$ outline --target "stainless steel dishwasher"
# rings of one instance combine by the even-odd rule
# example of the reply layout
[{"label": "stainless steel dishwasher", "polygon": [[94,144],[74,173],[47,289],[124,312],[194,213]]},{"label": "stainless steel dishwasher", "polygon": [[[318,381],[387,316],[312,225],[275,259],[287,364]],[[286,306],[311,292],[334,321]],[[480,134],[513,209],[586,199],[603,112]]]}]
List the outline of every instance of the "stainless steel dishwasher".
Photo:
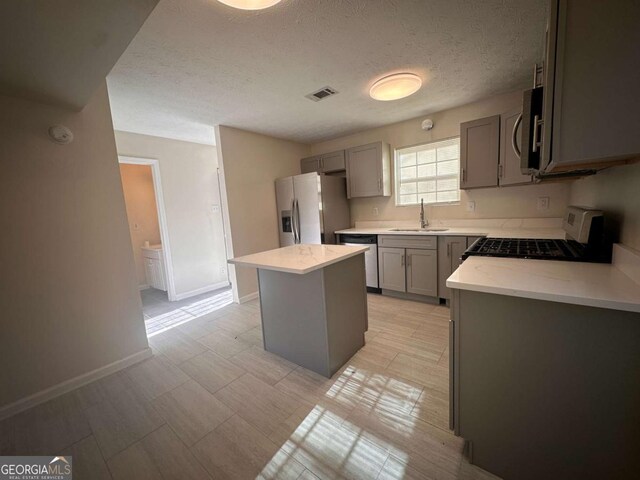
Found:
[{"label": "stainless steel dishwasher", "polygon": [[378,273],[377,235],[355,234],[340,234],[340,245],[360,246],[364,245],[369,246],[369,250],[365,254],[365,260],[366,280],[367,290],[371,292],[380,293]]}]

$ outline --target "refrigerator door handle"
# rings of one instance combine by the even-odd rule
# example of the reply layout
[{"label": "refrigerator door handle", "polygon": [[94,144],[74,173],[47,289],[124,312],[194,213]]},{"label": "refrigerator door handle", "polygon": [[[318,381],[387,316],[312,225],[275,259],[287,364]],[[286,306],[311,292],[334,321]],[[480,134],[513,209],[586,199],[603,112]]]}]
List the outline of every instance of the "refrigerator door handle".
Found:
[{"label": "refrigerator door handle", "polygon": [[291,213],[291,223],[292,231],[294,242],[294,244],[298,243],[297,231],[296,224],[296,217],[295,213],[296,203],[295,199],[292,200]]},{"label": "refrigerator door handle", "polygon": [[293,215],[294,215],[296,219],[295,226],[297,237],[297,241],[296,243],[300,244],[301,242],[300,216],[298,200],[296,199],[294,200],[295,204],[295,209]]}]

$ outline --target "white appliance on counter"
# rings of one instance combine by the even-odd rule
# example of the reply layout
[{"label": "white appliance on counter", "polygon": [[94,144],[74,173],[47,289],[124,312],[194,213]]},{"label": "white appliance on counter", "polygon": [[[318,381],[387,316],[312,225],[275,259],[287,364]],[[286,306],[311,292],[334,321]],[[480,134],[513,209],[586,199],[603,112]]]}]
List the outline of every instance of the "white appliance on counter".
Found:
[{"label": "white appliance on counter", "polygon": [[280,247],[298,244],[335,244],[335,231],[350,227],[350,214],[346,191],[346,181],[344,177],[323,175],[314,172],[300,175],[278,179],[275,183],[278,216]]},{"label": "white appliance on counter", "polygon": [[167,291],[163,252],[162,245],[159,244],[146,247],[141,247],[147,284],[151,287],[163,291]]}]

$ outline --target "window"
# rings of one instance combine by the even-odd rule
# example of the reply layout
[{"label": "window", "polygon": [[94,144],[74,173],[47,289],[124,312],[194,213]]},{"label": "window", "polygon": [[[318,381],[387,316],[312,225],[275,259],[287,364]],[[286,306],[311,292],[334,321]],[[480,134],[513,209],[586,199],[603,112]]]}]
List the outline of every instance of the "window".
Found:
[{"label": "window", "polygon": [[442,204],[459,202],[460,198],[459,182],[460,160],[460,141],[458,137],[440,141],[396,150],[396,205],[412,205],[419,204],[422,198],[425,204]]}]

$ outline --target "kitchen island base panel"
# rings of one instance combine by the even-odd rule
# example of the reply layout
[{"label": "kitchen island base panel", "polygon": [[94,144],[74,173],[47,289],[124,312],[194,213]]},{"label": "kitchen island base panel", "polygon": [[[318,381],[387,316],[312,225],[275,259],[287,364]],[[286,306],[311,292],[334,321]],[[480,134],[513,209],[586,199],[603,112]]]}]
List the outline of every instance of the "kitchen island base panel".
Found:
[{"label": "kitchen island base panel", "polygon": [[359,255],[303,275],[263,269],[258,269],[264,348],[292,362],[329,378],[343,366],[364,344],[364,333],[367,327],[366,283],[364,269],[364,255]]},{"label": "kitchen island base panel", "polygon": [[456,289],[452,301],[453,333],[452,404],[456,433],[472,443],[472,463],[506,479],[571,478],[626,478],[636,469],[640,440],[640,314],[629,312],[483,293]]}]

